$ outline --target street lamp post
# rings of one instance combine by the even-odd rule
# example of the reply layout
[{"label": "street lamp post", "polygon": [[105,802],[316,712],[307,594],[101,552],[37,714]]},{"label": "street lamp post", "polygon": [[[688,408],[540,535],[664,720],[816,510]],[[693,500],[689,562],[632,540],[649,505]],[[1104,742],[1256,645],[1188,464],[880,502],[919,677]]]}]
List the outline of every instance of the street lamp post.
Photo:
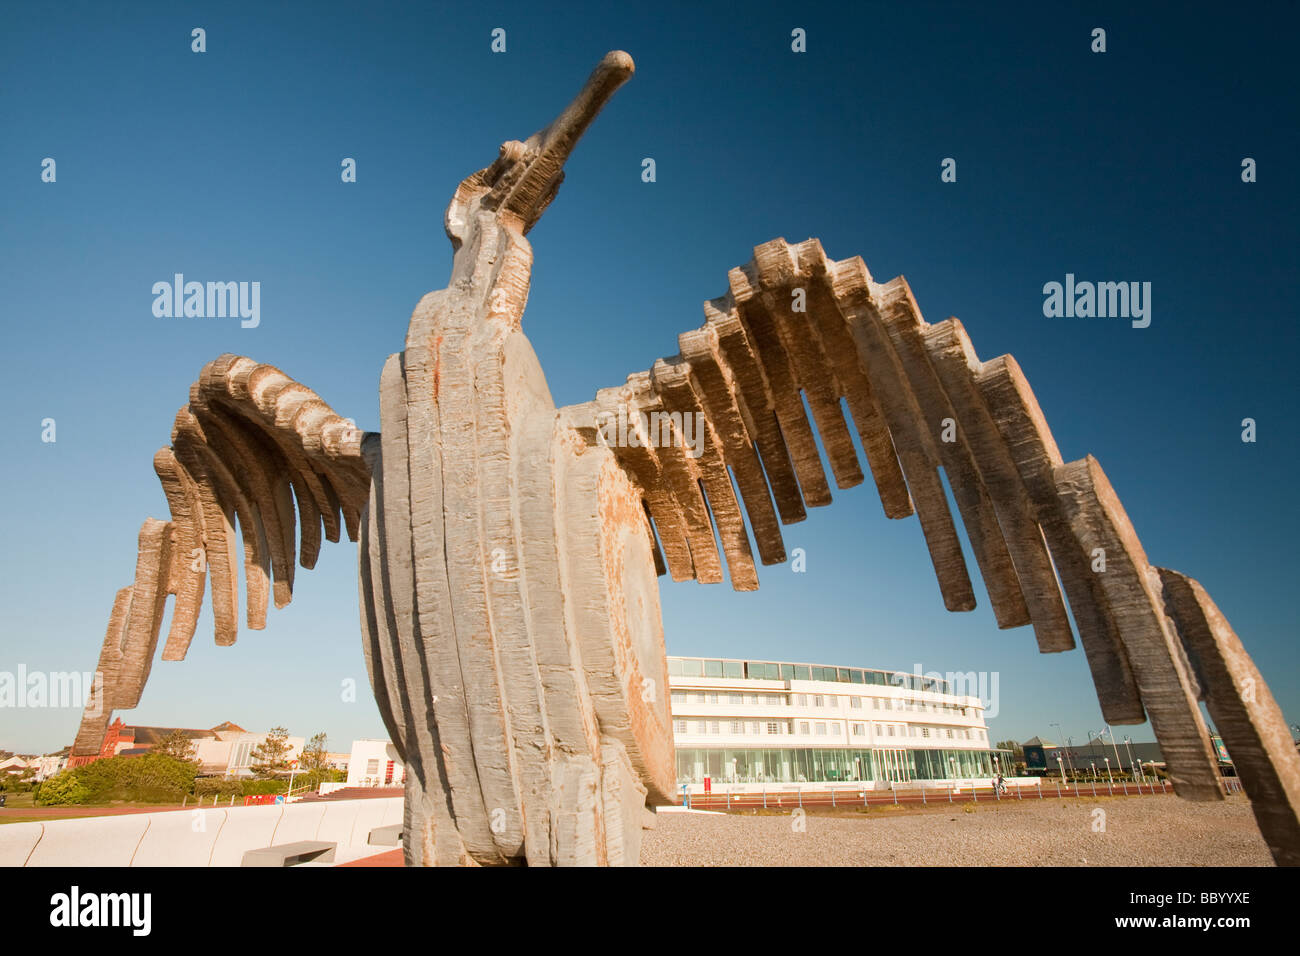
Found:
[{"label": "street lamp post", "polygon": [[1114,752],[1116,767],[1122,766],[1122,764],[1119,757],[1117,745],[1113,732],[1107,724],[1104,728],[1103,733],[1108,734],[1110,738]]},{"label": "street lamp post", "polygon": [[1057,760],[1061,775],[1062,781],[1066,786],[1068,791],[1068,782],[1066,779],[1065,768],[1061,757],[1058,752]]},{"label": "street lamp post", "polygon": [[1113,778],[1111,775],[1110,758],[1106,757],[1105,760],[1106,767],[1108,775],[1108,781],[1112,787],[1113,785]]},{"label": "street lamp post", "polygon": [[[1059,750],[1061,746],[1060,742],[1064,734],[1063,727],[1060,722],[1053,722],[1048,725],[1055,727],[1058,731],[1058,760],[1059,758]],[[1070,771],[1073,771],[1072,766]],[[1068,753],[1067,755],[1067,762],[1068,760]],[[1066,738],[1069,739],[1073,738]]]}]

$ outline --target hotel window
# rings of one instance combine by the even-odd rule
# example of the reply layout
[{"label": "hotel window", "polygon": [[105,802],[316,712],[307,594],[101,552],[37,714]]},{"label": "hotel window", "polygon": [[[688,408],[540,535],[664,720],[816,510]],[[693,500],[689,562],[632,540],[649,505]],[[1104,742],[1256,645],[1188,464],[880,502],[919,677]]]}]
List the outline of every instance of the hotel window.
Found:
[{"label": "hotel window", "polygon": [[687,703],[687,696],[685,692],[679,691],[672,691],[671,698],[672,703]]},{"label": "hotel window", "polygon": [[836,695],[828,695],[827,700],[827,706],[832,707],[838,707],[838,699]]},{"label": "hotel window", "polygon": [[807,706],[807,694],[797,694],[796,697],[796,702],[797,706],[803,707]]},{"label": "hotel window", "polygon": [[747,697],[747,703],[751,705],[757,705],[759,702],[759,696],[756,694],[748,694]]},{"label": "hotel window", "polygon": [[756,735],[761,734],[762,730],[762,724],[759,722],[751,722],[750,727],[750,732]]},{"label": "hotel window", "polygon": [[801,721],[799,724],[799,733],[803,735],[809,735],[809,722],[805,721]]},{"label": "hotel window", "polygon": [[883,728],[881,724],[875,724],[875,732],[876,736],[883,736]]},{"label": "hotel window", "polygon": [[728,702],[731,704],[743,704],[743,694],[737,693],[730,693],[728,696]]},{"label": "hotel window", "polygon": [[872,703],[873,709],[879,710],[881,706],[881,702],[879,698],[872,698]]},{"label": "hotel window", "polygon": [[768,722],[766,725],[766,732],[769,734],[781,734],[781,725],[777,722]]},{"label": "hotel window", "polygon": [[852,734],[855,736],[863,736],[865,733],[865,729],[863,723],[854,723],[852,726]]},{"label": "hotel window", "polygon": [[367,762],[366,776],[376,776],[378,773],[378,768],[379,762],[378,758],[370,758]]},{"label": "hotel window", "polygon": [[823,707],[823,699],[822,695],[814,695],[813,700],[813,706],[818,708]]},{"label": "hotel window", "polygon": [[894,725],[889,725],[887,729],[888,736],[892,737],[895,736],[895,729]]},{"label": "hotel window", "polygon": [[683,734],[687,733],[687,722],[684,720],[679,720],[674,722],[674,731],[677,733]]},{"label": "hotel window", "polygon": [[908,726],[908,737],[916,737],[916,726]]},{"label": "hotel window", "polygon": [[823,722],[817,722],[815,725],[815,729],[816,735],[826,735],[826,724]]},{"label": "hotel window", "polygon": [[731,734],[744,734],[744,723],[740,721],[733,721],[731,724]]},{"label": "hotel window", "polygon": [[954,738],[953,737],[953,731],[950,727],[947,730],[947,737],[950,739]]},{"label": "hotel window", "polygon": [[841,734],[840,725],[837,721],[830,724],[830,734],[837,736]]},{"label": "hotel window", "polygon": [[862,698],[858,697],[850,697],[850,703],[851,707],[857,709],[862,709]]},{"label": "hotel window", "polygon": [[712,721],[708,723],[710,728],[709,732],[713,734],[718,734],[720,731],[720,725],[718,721]]},{"label": "hotel window", "polygon": [[718,694],[715,692],[711,692],[706,695],[706,699],[707,703],[712,704],[718,704]]},{"label": "hotel window", "polygon": [[929,727],[921,727],[921,738],[929,738],[931,735]]}]

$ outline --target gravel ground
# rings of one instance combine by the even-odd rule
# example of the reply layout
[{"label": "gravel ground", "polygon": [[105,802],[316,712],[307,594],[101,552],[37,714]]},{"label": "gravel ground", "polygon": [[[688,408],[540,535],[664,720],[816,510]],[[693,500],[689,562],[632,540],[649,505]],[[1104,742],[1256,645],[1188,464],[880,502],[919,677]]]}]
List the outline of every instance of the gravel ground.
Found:
[{"label": "gravel ground", "polygon": [[[807,811],[801,833],[789,812],[720,814],[662,813],[654,830],[645,830],[640,863],[649,866],[894,866],[917,865],[1000,866],[1135,866],[1272,865],[1271,854],[1256,828],[1247,798],[1236,794],[1221,803],[1193,804],[1171,796],[1066,800],[1007,801],[921,810],[874,807],[867,811]],[[1094,832],[1094,821],[1104,822],[1104,832]],[[1104,810],[1104,820],[1093,811]]]}]

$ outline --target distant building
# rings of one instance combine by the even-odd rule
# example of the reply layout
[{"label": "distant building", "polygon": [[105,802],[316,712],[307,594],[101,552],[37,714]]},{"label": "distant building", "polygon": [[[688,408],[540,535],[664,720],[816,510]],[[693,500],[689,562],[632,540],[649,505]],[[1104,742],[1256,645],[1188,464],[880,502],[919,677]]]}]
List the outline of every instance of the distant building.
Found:
[{"label": "distant building", "polygon": [[1112,743],[1110,739],[1093,738],[1085,744],[1071,744],[1061,745],[1035,736],[1023,744],[1027,772],[1032,775],[1049,775],[1059,772],[1062,764],[1067,773],[1090,771],[1094,763],[1100,773],[1104,771],[1109,760],[1110,770],[1131,772],[1133,763],[1139,763],[1149,771],[1152,765],[1164,767],[1164,756],[1157,742],[1124,742],[1122,738]]},{"label": "distant building", "polygon": [[31,763],[36,757],[19,755],[11,755],[0,761],[0,773],[4,773],[14,775],[19,775],[31,768]]},{"label": "distant building", "polygon": [[920,782],[991,777],[1012,767],[1009,753],[991,750],[981,698],[957,693],[947,680],[911,673],[766,661],[669,657],[667,662],[679,786],[695,790],[716,784],[755,788],[779,784],[856,783],[873,789]]},{"label": "distant building", "polygon": [[[193,742],[200,765],[200,773],[209,776],[244,777],[253,775],[252,752],[266,740],[268,733],[252,733],[229,720],[209,729],[201,729],[127,725],[118,717],[107,729],[99,754],[71,756],[67,766],[75,767],[113,756],[136,756],[148,753],[157,743],[179,729]],[[292,736],[287,739],[288,750],[286,759],[297,759],[306,743],[305,738]]]},{"label": "distant building", "polygon": [[17,755],[11,754],[0,760],[0,773],[16,776],[20,776],[32,770],[31,780],[41,781],[57,773],[67,765],[68,756],[71,748],[69,747],[55,753],[43,755]]},{"label": "distant building", "polygon": [[387,740],[366,738],[354,741],[347,767],[347,786],[367,787],[404,785],[405,780],[405,768],[393,744]]},{"label": "distant building", "polygon": [[327,768],[335,770],[347,771],[350,763],[350,753],[344,752],[330,752],[325,754],[325,764]]}]

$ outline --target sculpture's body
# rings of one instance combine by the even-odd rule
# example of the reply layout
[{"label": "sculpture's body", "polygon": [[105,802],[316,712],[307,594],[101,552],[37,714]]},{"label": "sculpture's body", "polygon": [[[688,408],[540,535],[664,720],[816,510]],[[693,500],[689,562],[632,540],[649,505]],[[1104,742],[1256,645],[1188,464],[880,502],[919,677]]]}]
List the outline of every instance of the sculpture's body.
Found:
[{"label": "sculpture's body", "polygon": [[[451,283],[415,308],[403,353],[388,358],[381,379],[381,434],[359,435],[310,392],[269,367],[227,355],[206,368],[157,463],[174,521],[145,523],[135,585],[119,593],[101,658],[105,689],[88,707],[75,752],[95,753],[111,711],[138,703],[168,593],[177,597],[164,660],[185,656],[206,578],[189,560],[201,548],[211,572],[218,643],[235,639],[235,517],[245,545],[249,627],[262,627],[272,571],[277,607],[289,600],[294,549],[292,491],[302,520],[303,566],[314,564],[321,522],[336,541],[339,511],[360,548],[360,591],[365,652],[379,709],[408,766],[405,841],[407,863],[635,864],[644,808],[672,801],[675,772],[656,573],[720,582],[719,540],[735,588],[758,587],[745,517],[765,565],[786,559],[779,528],[831,498],[803,401],[805,397],[839,488],[864,480],[840,402],[848,404],[887,516],[918,515],[948,609],[971,610],[976,599],[937,470],[945,469],[1000,627],[1032,625],[1042,652],[1073,648],[1068,601],[1109,723],[1152,723],[1179,795],[1207,801],[1223,797],[1197,697],[1206,701],[1252,798],[1261,828],[1279,862],[1300,861],[1300,763],[1276,704],[1227,623],[1197,583],[1150,564],[1095,459],[1064,463],[1014,359],[980,362],[958,321],[925,324],[903,279],[876,285],[860,259],[828,262],[818,243],[769,242],[730,276],[730,293],[706,304],[706,325],[679,337],[681,352],[584,405],[556,410],[521,326],[532,260],[525,234],[556,194],[564,160],[605,101],[633,70],[627,54],[609,54],[565,114],[525,143],[506,143],[497,162],[463,181],[446,213],[455,253]],[[681,435],[688,422],[702,422],[698,457]],[[661,413],[662,433],[649,435],[640,414]]]},{"label": "sculpture's body", "polygon": [[[409,760],[407,852],[410,862],[457,861],[469,856],[480,862],[636,862],[647,786],[655,803],[671,800],[673,781],[671,732],[665,694],[641,695],[642,678],[667,686],[653,572],[635,598],[651,602],[635,624],[648,672],[642,674],[622,626],[609,618],[621,581],[607,581],[610,551],[630,546],[644,566],[650,563],[646,520],[626,481],[611,464],[603,477],[575,461],[576,442],[566,446],[540,366],[520,328],[533,256],[523,233],[554,189],[564,157],[606,96],[630,74],[630,65],[608,57],[582,97],[539,143],[507,145],[497,166],[465,181],[448,209],[447,230],[457,248],[449,289],[427,295],[415,310],[403,355],[389,358],[381,383],[382,442],[369,441],[374,490],[362,539],[362,596],[372,674],[390,729]],[[592,491],[602,479],[601,496],[615,511],[598,521]],[[539,149],[523,174],[511,164]],[[566,498],[577,484],[587,491],[573,507]]]}]

